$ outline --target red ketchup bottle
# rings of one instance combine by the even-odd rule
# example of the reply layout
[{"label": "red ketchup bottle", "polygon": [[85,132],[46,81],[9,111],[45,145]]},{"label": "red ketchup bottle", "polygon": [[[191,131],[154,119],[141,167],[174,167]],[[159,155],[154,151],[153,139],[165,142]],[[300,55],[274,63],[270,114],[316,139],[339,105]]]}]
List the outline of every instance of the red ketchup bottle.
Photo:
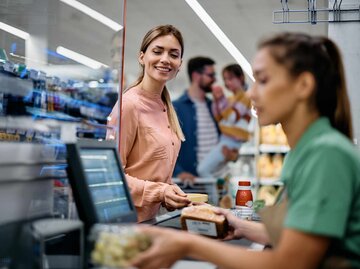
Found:
[{"label": "red ketchup bottle", "polygon": [[251,190],[251,182],[249,181],[239,181],[238,184],[238,190],[236,194],[236,207],[239,208],[243,207],[252,208],[253,202],[253,198]]}]

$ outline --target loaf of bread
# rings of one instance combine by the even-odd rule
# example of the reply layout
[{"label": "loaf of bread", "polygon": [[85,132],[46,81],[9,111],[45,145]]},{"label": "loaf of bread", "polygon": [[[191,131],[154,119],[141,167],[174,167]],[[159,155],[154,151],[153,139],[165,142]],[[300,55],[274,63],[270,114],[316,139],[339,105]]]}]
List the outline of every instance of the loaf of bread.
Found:
[{"label": "loaf of bread", "polygon": [[200,206],[195,206],[184,208],[181,215],[181,221],[182,229],[194,233],[200,234],[214,238],[223,238],[226,236],[228,229],[228,223],[226,219],[223,215],[217,215],[214,211],[214,207],[206,205],[202,205]]}]

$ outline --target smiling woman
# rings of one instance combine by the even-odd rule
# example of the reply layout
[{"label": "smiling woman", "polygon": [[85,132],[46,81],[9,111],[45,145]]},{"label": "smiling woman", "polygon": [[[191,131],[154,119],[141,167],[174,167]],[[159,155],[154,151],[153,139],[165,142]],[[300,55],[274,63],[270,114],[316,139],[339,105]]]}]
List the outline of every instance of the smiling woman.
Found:
[{"label": "smiling woman", "polygon": [[[141,45],[138,60],[141,66],[141,73],[139,77],[123,94],[121,114],[120,155],[132,197],[138,213],[138,221],[148,220],[155,216],[161,204],[170,210],[186,206],[191,202],[177,185],[172,184],[172,175],[177,156],[180,148],[180,144],[184,137],[175,112],[171,102],[169,93],[166,87],[166,83],[175,77],[181,65],[184,48],[182,35],[173,25],[161,25],[150,30],[145,36]],[[117,121],[119,108],[117,103],[110,116],[109,125],[115,125]],[[107,138],[115,138],[114,134],[109,132]]]}]

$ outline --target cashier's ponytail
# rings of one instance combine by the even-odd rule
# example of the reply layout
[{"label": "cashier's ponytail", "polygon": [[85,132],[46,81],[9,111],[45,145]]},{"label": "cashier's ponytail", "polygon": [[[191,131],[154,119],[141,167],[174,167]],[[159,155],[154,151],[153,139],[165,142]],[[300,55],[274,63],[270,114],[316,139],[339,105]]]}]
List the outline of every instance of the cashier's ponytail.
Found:
[{"label": "cashier's ponytail", "polygon": [[[352,120],[351,114],[350,103],[348,95],[342,58],[338,48],[332,41],[327,38],[323,38],[323,43],[324,47],[328,53],[334,67],[334,74],[329,74],[330,78],[329,83],[334,83],[331,87],[335,88],[336,94],[336,106],[334,111],[329,111],[328,116],[333,126],[351,139],[353,139]],[[322,106],[326,106],[326,96],[318,96],[318,103],[322,102]],[[322,110],[326,110],[326,108]]]},{"label": "cashier's ponytail", "polygon": [[304,72],[308,72],[312,73],[316,82],[314,94],[312,100],[313,104],[318,110],[321,116],[327,117],[330,121],[333,127],[337,129],[350,139],[353,139],[352,123],[350,105],[346,87],[343,63],[339,50],[335,43],[326,37],[316,37],[301,33],[282,33],[260,43],[259,48],[267,47],[276,62],[286,67],[291,76],[296,77]]}]

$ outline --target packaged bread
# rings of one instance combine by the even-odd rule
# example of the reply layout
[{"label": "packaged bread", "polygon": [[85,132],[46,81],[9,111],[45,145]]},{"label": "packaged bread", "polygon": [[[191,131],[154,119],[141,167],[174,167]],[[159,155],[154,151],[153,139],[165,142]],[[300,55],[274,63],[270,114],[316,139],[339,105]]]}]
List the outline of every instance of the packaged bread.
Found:
[{"label": "packaged bread", "polygon": [[203,235],[214,238],[224,238],[228,231],[228,223],[226,219],[223,215],[217,215],[214,211],[214,207],[207,205],[202,205],[200,206],[195,206],[184,208],[181,215],[181,225],[183,230],[188,230],[189,232]]},{"label": "packaged bread", "polygon": [[151,239],[146,235],[140,233],[134,225],[116,225],[96,224],[92,229],[89,240],[94,243],[94,247],[91,253],[91,260],[96,265],[112,268],[129,268],[129,261],[141,252],[150,247],[151,243]]}]

